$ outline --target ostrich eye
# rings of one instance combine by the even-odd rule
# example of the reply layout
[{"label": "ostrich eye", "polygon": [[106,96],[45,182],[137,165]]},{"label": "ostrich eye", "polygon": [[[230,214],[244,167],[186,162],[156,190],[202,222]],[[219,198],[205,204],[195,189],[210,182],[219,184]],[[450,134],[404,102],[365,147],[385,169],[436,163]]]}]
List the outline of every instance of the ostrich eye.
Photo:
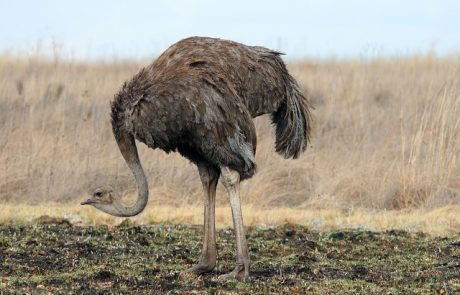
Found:
[{"label": "ostrich eye", "polygon": [[101,197],[102,196],[102,192],[99,192],[99,191],[95,193],[96,198],[97,197]]}]

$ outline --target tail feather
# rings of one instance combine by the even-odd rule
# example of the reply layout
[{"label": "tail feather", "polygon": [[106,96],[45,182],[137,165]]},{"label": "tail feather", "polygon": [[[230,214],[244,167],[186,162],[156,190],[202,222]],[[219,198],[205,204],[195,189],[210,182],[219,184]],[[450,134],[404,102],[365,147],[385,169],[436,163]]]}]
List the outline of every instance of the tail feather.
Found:
[{"label": "tail feather", "polygon": [[285,100],[278,109],[278,110],[272,113],[272,121],[275,126],[276,124],[276,137],[275,148],[277,152],[287,158],[298,158],[301,153],[305,150],[310,139],[311,127],[311,118],[310,109],[311,107],[307,99],[300,90],[300,89],[293,77],[286,73],[286,96]]}]

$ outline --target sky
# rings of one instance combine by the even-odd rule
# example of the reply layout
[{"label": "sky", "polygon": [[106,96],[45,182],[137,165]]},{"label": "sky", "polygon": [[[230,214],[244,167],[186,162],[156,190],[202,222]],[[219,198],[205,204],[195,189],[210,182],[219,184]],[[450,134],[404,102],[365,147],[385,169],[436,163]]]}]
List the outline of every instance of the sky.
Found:
[{"label": "sky", "polygon": [[282,51],[287,54],[287,58],[317,58],[368,57],[384,55],[399,55],[421,54],[433,49],[439,55],[460,54],[460,1],[442,0],[369,1],[359,0],[291,0],[234,0],[230,1],[202,0],[149,0],[128,1],[84,0],[72,1],[60,0],[0,0],[0,52],[8,52],[16,54],[51,54],[55,52],[72,58],[85,59],[140,59],[158,55],[173,43],[185,37],[198,35],[229,39],[251,45],[259,45]]}]

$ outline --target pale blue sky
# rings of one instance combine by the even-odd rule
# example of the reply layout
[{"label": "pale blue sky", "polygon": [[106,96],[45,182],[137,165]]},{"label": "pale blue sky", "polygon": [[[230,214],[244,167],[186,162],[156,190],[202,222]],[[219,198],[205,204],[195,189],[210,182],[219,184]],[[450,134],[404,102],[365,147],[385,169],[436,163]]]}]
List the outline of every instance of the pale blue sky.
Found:
[{"label": "pale blue sky", "polygon": [[78,58],[146,58],[159,54],[171,44],[184,37],[198,35],[226,38],[252,45],[261,45],[286,52],[289,58],[314,57],[335,57],[372,56],[384,54],[401,55],[425,52],[433,47],[440,55],[460,52],[460,1],[438,0],[365,1],[361,0],[290,1],[250,0],[214,1],[210,0],[148,1],[113,1],[81,0],[77,1],[51,0],[0,0],[0,51],[32,52],[39,46],[42,53],[46,53],[53,42],[58,45],[60,53]]}]

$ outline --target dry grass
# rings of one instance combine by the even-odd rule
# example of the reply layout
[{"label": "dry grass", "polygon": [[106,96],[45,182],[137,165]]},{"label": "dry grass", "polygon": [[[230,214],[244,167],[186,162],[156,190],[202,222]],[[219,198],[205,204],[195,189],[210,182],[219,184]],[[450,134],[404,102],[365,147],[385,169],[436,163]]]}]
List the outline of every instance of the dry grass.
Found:
[{"label": "dry grass", "polygon": [[[432,55],[413,57],[369,60],[323,61],[307,60],[290,64],[290,70],[310,96],[315,107],[315,122],[312,146],[299,160],[284,160],[273,151],[274,135],[267,117],[257,118],[258,144],[257,160],[259,169],[255,177],[243,184],[242,193],[247,210],[269,214],[274,206],[289,207],[278,211],[299,223],[320,208],[340,212],[369,212],[369,218],[386,210],[420,208],[419,212],[460,203],[460,167],[457,163],[460,153],[460,60],[456,57],[438,58]],[[7,204],[39,204],[44,206],[49,202],[77,204],[93,187],[103,184],[111,184],[130,197],[135,194],[131,176],[121,157],[111,134],[109,118],[109,102],[124,80],[133,75],[141,66],[140,62],[85,63],[64,61],[59,59],[47,60],[37,57],[19,58],[3,55],[0,59],[0,199]],[[166,154],[159,150],[153,151],[140,144],[140,154],[149,179],[151,190],[151,203],[174,207],[199,206],[202,197],[201,187],[195,167],[177,154]],[[143,219],[160,214],[151,204]],[[219,206],[226,204],[223,189],[219,187]],[[20,209],[5,205],[1,209],[17,213]],[[69,210],[79,210],[70,205]]]},{"label": "dry grass", "polygon": [[[283,224],[298,224],[308,226],[315,230],[324,230],[347,229],[352,228],[378,231],[396,229],[414,232],[425,232],[435,235],[448,235],[460,231],[460,206],[452,205],[432,210],[418,209],[392,210],[376,210],[358,209],[345,211],[337,209],[323,209],[319,210],[307,209],[285,208],[280,207],[276,208],[265,209],[252,206],[244,206],[243,211],[246,226],[273,226]],[[90,225],[97,225],[101,224],[116,225],[124,220],[100,212],[89,207],[83,207],[76,205],[67,205],[51,203],[44,205],[21,205],[3,204],[0,216],[0,223],[14,223],[31,222],[42,216],[48,216],[52,218],[65,218],[75,224]],[[183,207],[167,206],[151,207],[144,213],[132,218],[133,222],[140,224],[175,224],[179,223],[184,224],[203,225],[203,208],[198,206]],[[229,207],[217,207],[216,212],[216,226],[220,228],[232,226],[231,211]]]}]

